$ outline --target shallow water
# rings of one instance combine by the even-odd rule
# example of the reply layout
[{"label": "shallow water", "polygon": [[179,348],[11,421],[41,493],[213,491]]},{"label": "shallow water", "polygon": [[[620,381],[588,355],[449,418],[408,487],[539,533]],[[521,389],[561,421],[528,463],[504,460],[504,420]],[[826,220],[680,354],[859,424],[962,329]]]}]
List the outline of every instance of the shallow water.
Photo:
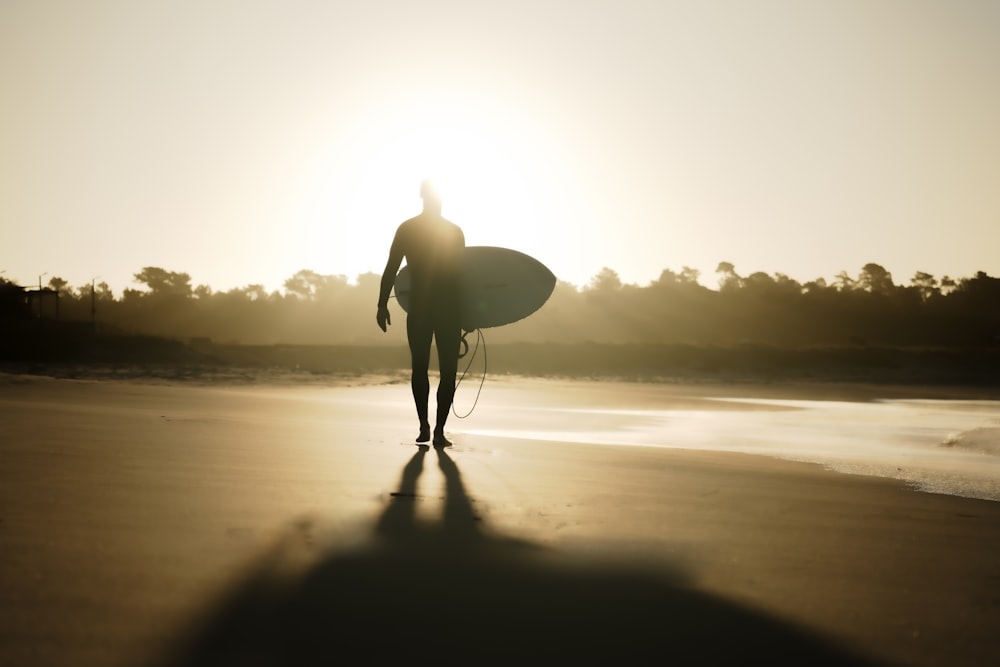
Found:
[{"label": "shallow water", "polygon": [[[465,433],[607,445],[630,445],[738,452],[820,464],[834,471],[904,480],[923,491],[1000,501],[1000,401],[928,400],[885,400],[869,402],[811,401],[744,398],[715,398],[720,407],[733,408],[735,403],[774,409],[619,409],[534,406],[514,428],[468,428]],[[529,421],[531,428],[519,428]]]}]

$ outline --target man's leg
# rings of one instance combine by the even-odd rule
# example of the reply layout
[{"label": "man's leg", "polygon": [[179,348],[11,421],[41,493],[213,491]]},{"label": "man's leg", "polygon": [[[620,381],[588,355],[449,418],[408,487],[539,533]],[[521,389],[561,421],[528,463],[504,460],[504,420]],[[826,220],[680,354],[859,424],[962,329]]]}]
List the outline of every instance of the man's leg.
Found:
[{"label": "man's leg", "polygon": [[430,427],[428,419],[428,409],[429,387],[428,371],[430,358],[431,339],[433,334],[433,330],[426,318],[415,317],[411,314],[407,318],[407,334],[411,357],[411,389],[420,425],[420,430],[416,442],[427,442],[430,438]]},{"label": "man's leg", "polygon": [[444,428],[452,406],[455,394],[458,360],[461,341],[461,328],[455,323],[448,323],[447,326],[439,327],[435,332],[435,340],[437,349],[440,374],[436,397],[437,403],[436,423],[434,431],[434,441],[436,445],[445,446],[450,445],[444,434]]}]

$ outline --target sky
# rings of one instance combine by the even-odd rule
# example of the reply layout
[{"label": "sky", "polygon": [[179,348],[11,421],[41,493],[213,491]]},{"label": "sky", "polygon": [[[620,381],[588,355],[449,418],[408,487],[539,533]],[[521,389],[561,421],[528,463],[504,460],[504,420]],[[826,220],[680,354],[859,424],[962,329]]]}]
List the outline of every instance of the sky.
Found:
[{"label": "sky", "polygon": [[695,268],[706,286],[718,286],[717,264],[730,261],[739,275],[781,273],[804,282],[879,263],[903,285],[918,271],[955,278],[1000,274],[1000,7],[994,0],[506,0],[342,1],[306,0],[0,0],[0,277],[30,286],[59,276],[74,286],[106,281],[117,296],[146,265],[190,274],[192,283],[220,291],[257,284],[276,291],[300,269],[348,277],[381,271],[397,224],[420,211],[419,182],[433,177],[444,195],[444,214],[465,229],[467,245],[497,245],[521,250],[544,262],[561,279],[582,287],[606,266],[628,283],[647,285],[667,269]]}]

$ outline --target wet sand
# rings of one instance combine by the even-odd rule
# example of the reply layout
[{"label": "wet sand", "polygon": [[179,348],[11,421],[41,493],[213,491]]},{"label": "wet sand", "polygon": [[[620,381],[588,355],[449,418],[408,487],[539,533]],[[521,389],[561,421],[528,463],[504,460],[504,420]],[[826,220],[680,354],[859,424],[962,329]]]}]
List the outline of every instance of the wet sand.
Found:
[{"label": "wet sand", "polygon": [[[453,420],[454,447],[444,451],[416,447],[407,386],[399,384],[301,388],[62,380],[6,375],[0,386],[0,665],[232,665],[325,664],[359,654],[374,663],[425,658],[452,665],[597,660],[715,665],[766,659],[781,664],[989,665],[1000,661],[1000,503],[918,493],[895,481],[837,474],[816,466],[736,454],[521,440],[461,434],[466,422]],[[801,388],[638,385],[505,379],[487,387],[481,409],[518,421],[523,402],[560,401],[580,405],[703,405],[705,395],[800,392]]]}]

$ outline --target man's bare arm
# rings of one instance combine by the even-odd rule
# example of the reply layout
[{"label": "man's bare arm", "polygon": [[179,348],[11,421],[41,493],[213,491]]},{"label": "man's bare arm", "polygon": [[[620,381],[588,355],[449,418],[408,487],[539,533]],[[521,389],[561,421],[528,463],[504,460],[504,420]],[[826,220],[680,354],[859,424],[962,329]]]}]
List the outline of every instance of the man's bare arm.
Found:
[{"label": "man's bare arm", "polygon": [[387,325],[391,325],[391,317],[387,306],[390,293],[394,285],[395,279],[403,258],[403,254],[398,251],[396,243],[394,239],[386,265],[381,278],[378,302],[377,318],[377,324],[384,333],[387,329]]}]

